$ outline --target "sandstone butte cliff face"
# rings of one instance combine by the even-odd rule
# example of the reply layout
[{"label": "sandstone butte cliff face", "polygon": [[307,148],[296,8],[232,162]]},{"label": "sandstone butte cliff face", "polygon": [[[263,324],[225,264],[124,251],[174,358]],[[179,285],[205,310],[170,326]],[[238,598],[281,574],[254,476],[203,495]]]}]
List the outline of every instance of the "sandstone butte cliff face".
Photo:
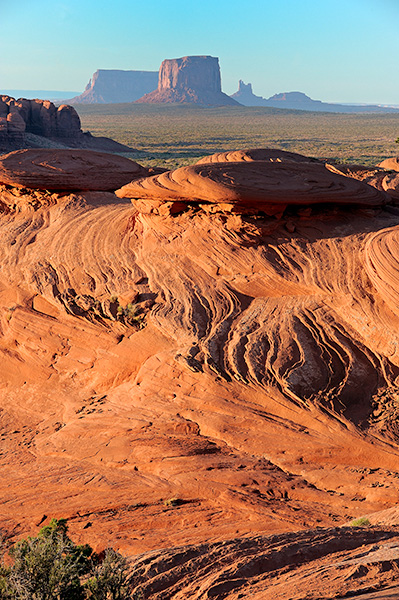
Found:
[{"label": "sandstone butte cliff face", "polygon": [[59,145],[66,147],[78,147],[115,152],[128,152],[133,150],[106,137],[94,137],[88,132],[82,132],[80,119],[75,109],[71,106],[64,104],[58,107],[48,100],[34,99],[17,99],[7,96],[0,96],[0,152],[8,152],[16,149],[30,147]]},{"label": "sandstone butte cliff face", "polygon": [[178,59],[163,60],[159,72],[158,89],[146,95],[136,101],[142,103],[189,103],[218,106],[229,105],[239,105],[236,101],[225,94],[221,90],[221,78],[218,58],[209,56],[188,56]]},{"label": "sandstone butte cliff face", "polygon": [[144,95],[156,89],[158,84],[158,72],[153,71],[115,70],[110,70],[100,69],[95,72],[90,80],[83,93],[69,100],[69,104],[76,104],[83,103],[87,104],[96,103],[117,103],[132,102],[138,99]]},{"label": "sandstone butte cliff face", "polygon": [[[72,536],[100,548],[111,545],[130,555],[149,551],[133,561],[133,579],[147,598],[337,598],[353,591],[393,584],[399,558],[399,536],[391,524],[398,521],[398,504],[399,292],[399,211],[391,195],[324,167],[281,152],[262,152],[262,162],[252,150],[240,154],[244,162],[202,163],[210,179],[208,200],[187,201],[197,179],[182,180],[181,169],[169,175],[170,186],[183,192],[179,214],[138,211],[137,202],[108,192],[52,192],[3,184],[0,189],[0,324],[1,529],[16,538],[36,531],[35,525],[53,516],[69,518]],[[259,206],[258,174],[277,164],[285,192],[284,207],[276,217],[262,211],[247,215],[245,206],[220,207],[214,214],[199,207],[212,204],[226,181],[220,168],[239,182],[243,163],[248,166],[246,192],[250,210]],[[365,514],[381,527],[362,530],[333,527]],[[322,203],[292,203],[306,178],[314,202],[319,192]],[[159,176],[141,180],[141,187],[156,190],[158,203],[169,202],[159,195]],[[254,203],[249,196],[251,187],[258,190]],[[263,180],[263,189],[270,202],[270,190]]]},{"label": "sandstone butte cliff face", "polygon": [[8,96],[0,96],[0,143],[7,141],[11,144],[13,140],[17,148],[23,140],[25,133],[30,133],[49,138],[56,138],[60,140],[68,140],[80,138],[83,134],[81,130],[79,117],[75,110],[71,106],[63,105],[57,108],[52,102],[44,100],[39,100],[15,99]]}]

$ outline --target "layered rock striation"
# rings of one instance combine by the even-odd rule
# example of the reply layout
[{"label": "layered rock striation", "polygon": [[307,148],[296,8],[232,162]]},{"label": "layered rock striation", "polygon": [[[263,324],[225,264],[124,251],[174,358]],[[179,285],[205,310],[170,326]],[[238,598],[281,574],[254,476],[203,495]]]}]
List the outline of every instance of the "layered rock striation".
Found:
[{"label": "layered rock striation", "polygon": [[0,183],[26,188],[44,190],[87,190],[104,191],[115,190],[122,185],[136,178],[148,176],[148,170],[135,162],[120,156],[83,149],[44,149],[25,149],[15,151],[0,157]]},{"label": "layered rock striation", "polygon": [[[398,533],[392,525],[398,522],[398,506],[399,288],[399,210],[385,194],[350,175],[330,171],[329,167],[274,150],[242,151],[240,161],[206,163],[153,178],[139,179],[138,198],[147,203],[145,189],[155,191],[162,200],[171,194],[189,209],[174,216],[138,211],[136,203],[107,191],[52,191],[19,187],[17,167],[0,190],[0,473],[2,480],[0,526],[12,540],[29,535],[53,516],[67,518],[73,538],[102,550],[107,544],[134,558],[131,579],[137,596],[161,600],[167,598],[276,598],[311,599],[348,597],[365,590],[397,584]],[[253,194],[263,199],[258,212],[249,216],[219,209],[226,194],[233,203],[253,200]],[[280,215],[267,215],[262,208],[277,201],[293,200]],[[367,513],[374,528],[337,527]],[[55,179],[63,180],[65,168],[49,162]],[[216,215],[200,209],[195,199],[201,193],[200,203],[219,208]],[[38,184],[36,161],[31,161],[30,185]],[[88,162],[77,161],[75,176],[84,177]],[[384,511],[384,527],[378,527],[380,510]]]},{"label": "layered rock striation", "polygon": [[117,196],[132,198],[137,209],[146,212],[163,212],[169,209],[174,211],[182,209],[186,206],[199,206],[205,210],[212,212],[220,211],[247,214],[262,212],[268,215],[281,215],[288,206],[300,205],[305,206],[328,203],[341,205],[380,206],[390,202],[390,197],[383,192],[354,179],[348,178],[327,169],[323,163],[287,160],[283,162],[246,160],[245,154],[240,162],[214,162],[185,167],[131,183],[116,191]]},{"label": "layered rock striation", "polygon": [[136,101],[142,103],[189,103],[218,106],[231,105],[238,105],[236,101],[222,92],[220,71],[218,58],[209,56],[188,56],[181,58],[163,60],[159,72],[158,89],[146,95]]},{"label": "layered rock striation", "polygon": [[135,101],[144,95],[156,89],[158,82],[158,72],[154,71],[114,70],[99,69],[93,75],[83,93],[67,101],[71,104],[116,103],[123,103]]},{"label": "layered rock striation", "polygon": [[8,152],[19,148],[51,146],[57,145],[67,147],[79,147],[118,152],[128,152],[133,150],[108,138],[92,136],[89,132],[82,132],[79,115],[73,107],[65,104],[58,107],[48,100],[20,98],[16,99],[9,96],[0,96],[0,152]]},{"label": "layered rock striation", "polygon": [[81,140],[83,136],[79,116],[71,106],[63,105],[57,107],[50,101],[36,99],[32,100],[21,98],[17,100],[8,96],[0,96],[0,144],[19,144],[23,142],[25,134],[28,133],[61,141]]}]

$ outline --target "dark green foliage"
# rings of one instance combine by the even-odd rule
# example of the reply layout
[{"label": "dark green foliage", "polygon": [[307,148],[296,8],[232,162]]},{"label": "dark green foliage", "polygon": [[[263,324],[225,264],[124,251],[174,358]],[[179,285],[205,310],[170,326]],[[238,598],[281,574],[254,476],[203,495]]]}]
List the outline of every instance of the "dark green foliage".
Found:
[{"label": "dark green foliage", "polygon": [[128,584],[128,564],[125,558],[113,549],[107,549],[105,553],[105,559],[94,569],[93,576],[87,582],[87,587],[90,592],[90,597],[94,600],[124,600],[130,598],[130,592]]},{"label": "dark green foliage", "polygon": [[130,597],[128,585],[128,565],[126,559],[112,549],[107,550],[103,562],[96,556],[89,545],[76,545],[69,537],[66,519],[53,519],[48,526],[43,527],[36,537],[29,537],[16,543],[9,551],[10,565],[6,565],[1,555],[0,564],[0,600],[124,600]]}]

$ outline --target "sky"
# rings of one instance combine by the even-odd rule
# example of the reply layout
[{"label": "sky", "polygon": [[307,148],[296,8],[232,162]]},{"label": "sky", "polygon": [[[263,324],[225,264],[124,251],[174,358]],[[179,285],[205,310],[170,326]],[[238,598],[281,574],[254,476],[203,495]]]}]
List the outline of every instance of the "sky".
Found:
[{"label": "sky", "polygon": [[83,91],[93,73],[98,69],[158,70],[163,59],[194,55],[219,56],[223,91],[231,95],[238,89],[238,79],[252,83],[254,93],[266,98],[278,92],[301,91],[315,99],[330,102],[378,103],[399,105],[399,0],[199,0],[139,0],[0,0],[0,89]]}]

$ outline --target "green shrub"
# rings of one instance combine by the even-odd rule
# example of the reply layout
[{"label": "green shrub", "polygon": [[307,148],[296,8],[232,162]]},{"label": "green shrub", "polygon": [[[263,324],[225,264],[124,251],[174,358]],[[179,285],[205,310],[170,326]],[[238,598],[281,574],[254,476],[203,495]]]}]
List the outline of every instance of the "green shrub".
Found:
[{"label": "green shrub", "polygon": [[370,522],[368,518],[364,517],[360,517],[360,518],[354,520],[348,524],[352,527],[359,527],[366,526],[370,525]]},{"label": "green shrub", "polygon": [[126,559],[114,549],[110,548],[105,551],[105,556],[102,562],[94,568],[92,577],[87,582],[87,588],[90,593],[90,597],[94,600],[124,600],[130,598],[130,589],[128,583],[128,564]]},{"label": "green shrub", "polygon": [[77,545],[69,538],[66,519],[52,519],[49,525],[42,528],[36,537],[29,537],[16,543],[9,549],[10,565],[5,564],[3,555],[0,559],[0,600],[124,600],[129,598],[128,575],[128,565],[126,559],[113,549],[108,549],[102,562],[89,545]]}]

